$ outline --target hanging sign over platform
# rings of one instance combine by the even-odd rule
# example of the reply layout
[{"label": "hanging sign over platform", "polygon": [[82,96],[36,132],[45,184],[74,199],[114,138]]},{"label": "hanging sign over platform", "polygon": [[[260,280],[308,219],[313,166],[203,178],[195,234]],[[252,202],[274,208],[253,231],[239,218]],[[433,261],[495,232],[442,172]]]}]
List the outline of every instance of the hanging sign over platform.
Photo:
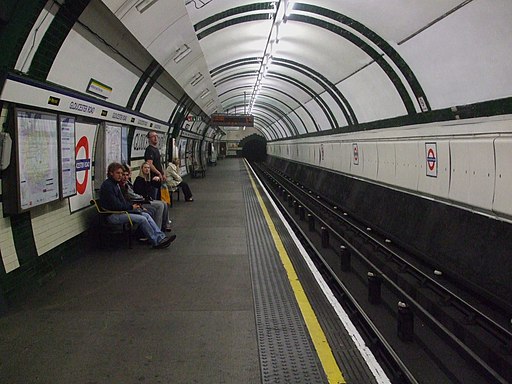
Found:
[{"label": "hanging sign over platform", "polygon": [[211,126],[223,126],[254,127],[254,116],[245,114],[241,115],[231,114],[212,114],[210,122]]}]

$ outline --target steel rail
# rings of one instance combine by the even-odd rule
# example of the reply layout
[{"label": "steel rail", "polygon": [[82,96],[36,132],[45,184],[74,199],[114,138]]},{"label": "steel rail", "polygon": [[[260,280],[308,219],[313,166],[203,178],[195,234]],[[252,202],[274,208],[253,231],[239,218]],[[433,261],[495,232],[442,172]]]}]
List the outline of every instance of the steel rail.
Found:
[{"label": "steel rail", "polygon": [[[421,316],[424,320],[434,326],[450,339],[452,344],[456,346],[480,367],[480,371],[488,376],[492,377],[497,383],[504,384],[509,383],[503,377],[482,359],[457,337],[445,326],[433,316],[418,302],[406,292],[363,254],[342,235],[321,217],[312,210],[308,209],[311,213],[343,243],[347,246],[368,266],[375,272],[379,274],[389,288],[399,297],[403,297]],[[438,283],[420,270],[405,260],[387,247],[383,247],[399,260],[402,260],[405,265],[424,279],[434,282],[436,286],[440,286],[442,291],[453,299],[451,303],[459,301],[459,304],[467,304],[467,308],[475,313],[479,314],[491,324],[496,324],[498,329],[502,327],[458,296]],[[312,197],[301,188],[300,184],[283,177],[287,184],[291,185],[302,194],[334,215],[338,220],[341,219],[347,224],[354,228],[366,237],[374,241],[367,233],[321,202],[321,195],[315,194],[316,198]],[[296,201],[301,203],[305,207],[304,200],[301,199],[288,188],[288,192]],[[380,245],[380,241],[375,243]],[[502,329],[507,333],[507,329]],[[275,178],[269,174],[269,177]]]},{"label": "steel rail", "polygon": [[[349,221],[345,216],[341,215],[336,211],[326,204],[321,200],[312,198],[306,194],[306,196],[310,197],[316,204],[320,205],[338,220],[342,221],[387,252],[402,264],[406,266],[408,271],[413,273],[417,276],[419,276],[423,286],[427,281],[431,288],[441,296],[446,295],[453,299],[452,305],[458,305],[460,310],[465,310],[470,315],[476,315],[476,320],[480,320],[482,326],[487,332],[491,333],[505,345],[512,345],[512,332],[485,314],[461,297],[448,289],[405,259],[366,231]],[[335,232],[333,228],[321,218],[316,217],[321,221],[332,231]],[[293,181],[288,182],[295,186]]]}]

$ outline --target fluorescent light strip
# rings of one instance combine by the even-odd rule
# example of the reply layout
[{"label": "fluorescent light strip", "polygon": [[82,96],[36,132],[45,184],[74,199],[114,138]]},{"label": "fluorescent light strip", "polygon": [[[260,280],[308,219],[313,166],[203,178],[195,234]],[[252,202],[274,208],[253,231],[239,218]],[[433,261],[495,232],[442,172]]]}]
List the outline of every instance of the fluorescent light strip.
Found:
[{"label": "fluorescent light strip", "polygon": [[172,59],[177,63],[178,63],[182,60],[189,54],[191,53],[191,48],[186,44],[184,44],[184,45],[176,50],[176,54],[174,58]]},{"label": "fluorescent light strip", "polygon": [[204,79],[204,78],[203,74],[199,72],[193,77],[190,84],[193,86],[195,86]]},{"label": "fluorescent light strip", "polygon": [[135,6],[137,10],[141,13],[145,12],[145,11],[157,2],[159,0],[142,0]]},{"label": "fluorescent light strip", "polygon": [[201,99],[205,98],[206,96],[210,94],[210,90],[209,89],[205,89],[201,95],[200,96]]}]

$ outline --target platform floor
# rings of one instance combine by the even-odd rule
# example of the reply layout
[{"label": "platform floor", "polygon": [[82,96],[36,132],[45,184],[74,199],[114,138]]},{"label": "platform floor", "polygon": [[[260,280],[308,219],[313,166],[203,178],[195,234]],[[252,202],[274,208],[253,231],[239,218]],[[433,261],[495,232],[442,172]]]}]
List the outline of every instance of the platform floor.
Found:
[{"label": "platform floor", "polygon": [[[329,375],[317,353],[303,318],[261,210],[260,203],[242,159],[224,159],[208,169],[205,178],[187,180],[194,195],[195,202],[176,201],[170,213],[177,239],[167,250],[155,250],[137,243],[131,251],[124,246],[99,249],[93,244],[84,247],[84,255],[57,270],[56,277],[14,304],[6,315],[0,318],[0,380],[4,383],[87,383],[327,383]],[[330,330],[337,338],[335,357],[344,356],[351,361],[338,363],[349,371],[342,374],[351,384],[376,382],[341,329]],[[289,239],[283,239],[287,249],[293,251]],[[287,236],[279,225],[276,231]]]}]

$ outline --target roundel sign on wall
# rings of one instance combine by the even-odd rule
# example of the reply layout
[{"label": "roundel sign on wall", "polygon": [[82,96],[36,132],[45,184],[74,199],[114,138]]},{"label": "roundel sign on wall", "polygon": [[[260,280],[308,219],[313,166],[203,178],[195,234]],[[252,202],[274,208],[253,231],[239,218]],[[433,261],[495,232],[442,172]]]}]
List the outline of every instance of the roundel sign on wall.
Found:
[{"label": "roundel sign on wall", "polygon": [[426,176],[435,177],[437,177],[438,162],[437,159],[437,143],[425,143],[426,165]]},{"label": "roundel sign on wall", "polygon": [[77,181],[76,179],[77,193],[83,195],[87,189],[87,185],[89,177],[89,173],[91,164],[90,155],[90,150],[88,138],[85,136],[83,136],[78,140],[75,151],[76,161],[76,165]]}]

